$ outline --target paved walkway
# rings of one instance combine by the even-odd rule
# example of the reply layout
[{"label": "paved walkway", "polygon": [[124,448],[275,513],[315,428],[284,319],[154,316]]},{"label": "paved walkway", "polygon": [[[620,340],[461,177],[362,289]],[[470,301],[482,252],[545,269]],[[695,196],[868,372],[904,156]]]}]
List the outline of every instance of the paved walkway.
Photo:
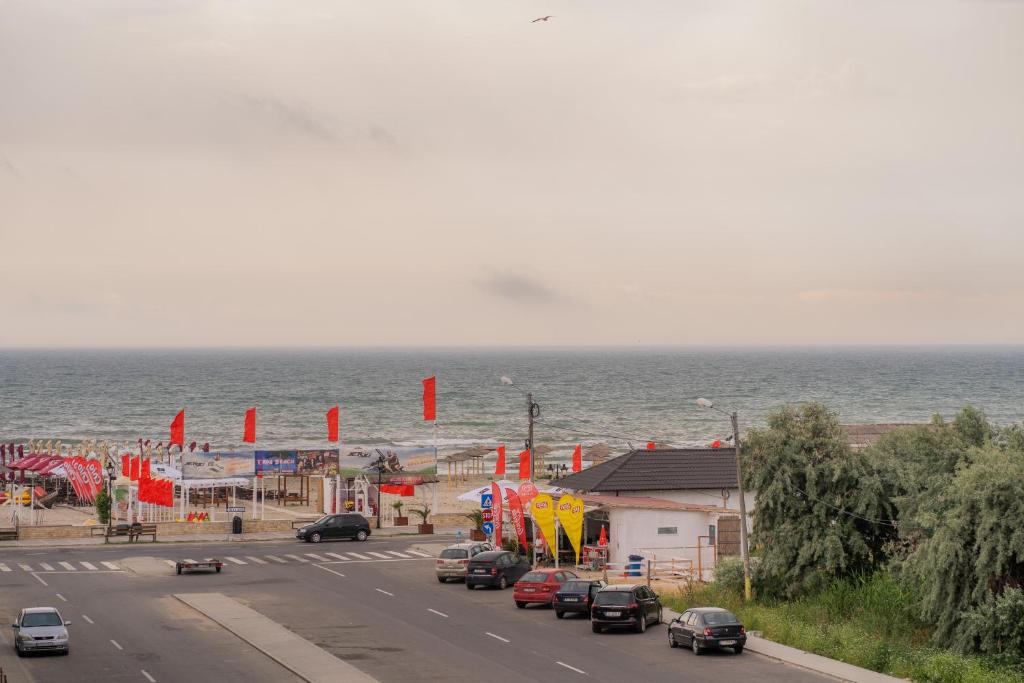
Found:
[{"label": "paved walkway", "polygon": [[191,594],[175,594],[175,598],[206,616],[310,683],[375,683],[377,679],[373,678],[263,615],[220,593],[195,593]]},{"label": "paved walkway", "polygon": [[[904,680],[811,653],[748,634],[745,649],[793,665],[853,683],[899,683]],[[680,613],[664,607],[662,616],[666,624],[680,615]]]}]

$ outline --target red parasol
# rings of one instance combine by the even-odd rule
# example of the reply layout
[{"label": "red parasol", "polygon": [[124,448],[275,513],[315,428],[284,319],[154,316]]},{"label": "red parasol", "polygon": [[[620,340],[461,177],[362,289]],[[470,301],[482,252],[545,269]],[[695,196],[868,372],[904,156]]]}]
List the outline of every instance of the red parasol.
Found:
[{"label": "red parasol", "polygon": [[598,542],[598,546],[606,546],[608,543],[606,528],[602,525]]}]

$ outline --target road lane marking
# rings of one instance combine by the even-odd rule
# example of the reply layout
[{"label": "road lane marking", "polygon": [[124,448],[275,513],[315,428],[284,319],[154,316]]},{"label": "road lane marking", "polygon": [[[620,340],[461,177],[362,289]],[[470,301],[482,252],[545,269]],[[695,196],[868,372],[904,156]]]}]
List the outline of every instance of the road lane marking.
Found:
[{"label": "road lane marking", "polygon": [[386,559],[390,559],[388,556],[382,553],[375,552],[371,551],[368,551],[368,554],[379,558]]},{"label": "road lane marking", "polygon": [[119,650],[123,650],[123,647],[115,640],[111,639],[110,642]]},{"label": "road lane marking", "polygon": [[331,573],[343,578],[346,576],[341,573],[327,567],[317,564],[319,565],[314,565],[323,570]]},{"label": "road lane marking", "polygon": [[362,555],[358,553],[353,552],[349,552],[348,554],[361,560],[368,560],[372,559],[366,556],[367,555]]},{"label": "road lane marking", "polygon": [[155,683],[156,679],[151,676],[146,670],[141,670],[141,672],[146,679],[151,683]]},{"label": "road lane marking", "polygon": [[19,562],[19,566],[22,570],[30,572],[33,571],[31,565],[21,564]]},{"label": "road lane marking", "polygon": [[556,664],[560,665],[568,669],[583,675],[587,675],[586,672],[560,661],[556,661]]},{"label": "road lane marking", "polygon": [[101,564],[111,570],[119,570],[119,566],[112,562],[102,561]]},{"label": "road lane marking", "polygon": [[306,558],[307,557],[312,558],[317,561],[323,562],[328,561],[327,559],[320,555],[319,555],[312,553],[305,553]]},{"label": "road lane marking", "polygon": [[340,554],[334,553],[324,553],[327,555],[336,559],[346,561],[348,560],[348,558]]},{"label": "road lane marking", "polygon": [[85,614],[82,614],[82,618],[87,622],[91,624],[94,624],[95,622]]},{"label": "road lane marking", "polygon": [[38,573],[33,572],[32,574],[42,585],[47,586],[49,586],[48,585],[45,580],[40,577]]},{"label": "road lane marking", "polygon": [[0,563],[0,572],[8,572],[12,571],[6,564]]},{"label": "road lane marking", "polygon": [[41,568],[47,571],[52,571],[55,569],[50,564],[44,563],[40,563]]},{"label": "road lane marking", "polygon": [[67,600],[62,594],[58,593],[56,593],[56,597],[65,602],[67,602]]},{"label": "road lane marking", "polygon": [[88,562],[82,561],[80,561],[80,563],[85,569],[93,571],[97,570],[96,566]]},{"label": "road lane marking", "polygon": [[65,561],[60,561],[59,564],[67,570],[70,571],[77,571],[76,567],[70,563]]},{"label": "road lane marking", "polygon": [[395,556],[405,559],[409,559],[409,556],[397,551],[385,551],[388,553]]},{"label": "road lane marking", "polygon": [[407,549],[405,552],[422,557],[427,558],[432,558],[433,556],[427,553],[418,550],[412,549]]},{"label": "road lane marking", "polygon": [[489,632],[485,632],[486,635],[496,639],[503,642],[508,643],[510,642],[510,640]]},{"label": "road lane marking", "polygon": [[376,591],[389,596],[394,597],[394,594],[392,593],[379,588],[375,588]]},{"label": "road lane marking", "polygon": [[284,557],[295,560],[301,563],[306,563],[310,561],[299,556],[292,554],[285,554]]},{"label": "road lane marking", "polygon": [[243,565],[247,564],[247,563],[243,561],[233,557],[226,557],[227,560],[236,564]]},{"label": "road lane marking", "polygon": [[267,562],[266,561],[256,557],[252,556],[245,556],[245,560],[246,559],[258,564],[267,564]]},{"label": "road lane marking", "polygon": [[269,559],[279,563],[287,563],[287,560],[285,560],[279,557],[272,555],[265,556]]},{"label": "road lane marking", "polygon": [[429,608],[428,607],[427,611],[435,614],[448,619],[448,615],[439,611]]}]

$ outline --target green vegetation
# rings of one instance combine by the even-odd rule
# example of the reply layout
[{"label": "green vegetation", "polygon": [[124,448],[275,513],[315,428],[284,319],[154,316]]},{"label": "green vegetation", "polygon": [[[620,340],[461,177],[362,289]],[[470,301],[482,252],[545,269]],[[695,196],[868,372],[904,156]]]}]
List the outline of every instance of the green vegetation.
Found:
[{"label": "green vegetation", "polygon": [[97,494],[94,503],[99,524],[108,524],[111,506],[111,502],[106,490],[107,489],[101,488]]}]

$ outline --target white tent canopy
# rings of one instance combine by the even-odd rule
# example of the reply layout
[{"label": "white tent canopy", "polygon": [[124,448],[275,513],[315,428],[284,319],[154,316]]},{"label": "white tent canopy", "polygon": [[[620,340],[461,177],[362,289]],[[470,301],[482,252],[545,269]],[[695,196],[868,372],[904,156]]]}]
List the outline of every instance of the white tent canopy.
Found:
[{"label": "white tent canopy", "polygon": [[234,477],[236,478],[204,479],[182,479],[175,482],[177,485],[187,489],[202,489],[222,487],[252,487],[252,479]]},{"label": "white tent canopy", "polygon": [[[490,484],[470,490],[458,496],[457,500],[479,502],[483,494],[492,492],[492,488]],[[500,487],[503,498],[507,490],[517,491],[521,482],[514,482],[510,480],[504,479],[496,482]],[[539,493],[560,494],[565,493],[564,489],[556,488],[548,488],[537,486]]]}]

